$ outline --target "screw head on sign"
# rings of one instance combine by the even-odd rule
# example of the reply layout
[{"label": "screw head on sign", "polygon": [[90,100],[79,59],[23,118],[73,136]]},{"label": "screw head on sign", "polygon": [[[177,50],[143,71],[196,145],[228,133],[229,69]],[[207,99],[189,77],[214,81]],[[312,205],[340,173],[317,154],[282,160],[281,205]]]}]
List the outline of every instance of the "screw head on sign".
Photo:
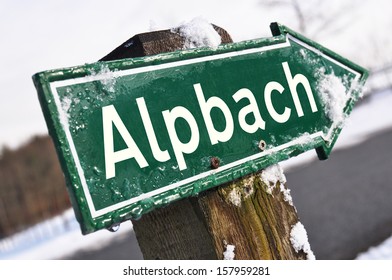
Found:
[{"label": "screw head on sign", "polygon": [[261,151],[264,151],[266,148],[266,142],[264,140],[260,140],[258,146]]},{"label": "screw head on sign", "polygon": [[220,163],[220,162],[219,158],[215,157],[212,157],[210,161],[211,168],[213,169],[217,169],[219,167]]}]

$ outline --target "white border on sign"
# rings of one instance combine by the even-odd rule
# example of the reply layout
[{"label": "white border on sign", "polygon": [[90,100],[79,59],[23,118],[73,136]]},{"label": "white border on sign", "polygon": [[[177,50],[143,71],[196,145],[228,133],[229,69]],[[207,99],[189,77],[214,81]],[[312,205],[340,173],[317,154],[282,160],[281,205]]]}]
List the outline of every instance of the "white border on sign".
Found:
[{"label": "white border on sign", "polygon": [[[117,71],[116,72],[104,73],[92,76],[88,76],[61,81],[56,81],[49,84],[54,98],[60,120],[68,142],[82,186],[92,218],[96,218],[103,215],[127,206],[147,198],[149,198],[209,176],[240,165],[248,161],[258,159],[269,154],[275,153],[294,145],[299,144],[297,139],[242,159],[223,166],[218,169],[205,172],[199,174],[180,181],[130,199],[120,202],[99,210],[96,210],[90,193],[87,184],[74,142],[72,138],[67,119],[67,114],[62,107],[57,88],[66,86],[118,77],[134,75],[140,73],[149,72],[176,67],[221,59],[283,48],[290,47],[290,40],[294,41],[307,49],[320,55],[343,68],[351,72],[356,76],[354,80],[358,81],[361,75],[356,71],[347,67],[338,61],[322,53],[313,47],[289,34],[286,34],[286,41],[275,45],[256,48],[196,58],[137,68]],[[326,142],[330,142],[334,130],[337,124],[333,124],[326,136],[321,130],[306,137],[314,139],[321,136]]]}]

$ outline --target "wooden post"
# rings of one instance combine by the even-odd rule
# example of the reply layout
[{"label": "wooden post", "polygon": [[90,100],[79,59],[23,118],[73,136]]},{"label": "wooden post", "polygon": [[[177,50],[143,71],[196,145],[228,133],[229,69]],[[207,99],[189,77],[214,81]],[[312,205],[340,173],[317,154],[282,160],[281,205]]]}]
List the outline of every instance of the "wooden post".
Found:
[{"label": "wooden post", "polygon": [[[260,173],[252,174],[230,183],[221,186],[215,191],[210,191],[203,194],[198,198],[198,202],[205,216],[206,222],[213,241],[216,254],[218,258],[222,258],[225,248],[224,243],[235,245],[235,253],[236,259],[306,259],[307,255],[302,252],[296,253],[290,241],[290,235],[292,226],[298,222],[297,212],[292,204],[286,200],[284,191],[282,191],[280,182],[271,187],[269,182],[264,182],[261,178]],[[283,184],[283,190],[286,190]]]},{"label": "wooden post", "polygon": [[[132,223],[141,250],[145,259],[222,259],[228,243],[235,246],[235,259],[306,259],[307,255],[301,250],[297,253],[290,242],[290,233],[292,228],[299,220],[294,206],[287,201],[287,193],[280,186],[280,182],[273,186],[261,179],[261,171],[200,194],[196,197],[185,199],[143,215],[141,219]],[[150,55],[182,49],[185,41],[180,35],[169,30],[165,30],[136,35],[107,55],[101,61]],[[212,25],[222,38],[222,44],[233,42],[230,36],[223,28]]]}]

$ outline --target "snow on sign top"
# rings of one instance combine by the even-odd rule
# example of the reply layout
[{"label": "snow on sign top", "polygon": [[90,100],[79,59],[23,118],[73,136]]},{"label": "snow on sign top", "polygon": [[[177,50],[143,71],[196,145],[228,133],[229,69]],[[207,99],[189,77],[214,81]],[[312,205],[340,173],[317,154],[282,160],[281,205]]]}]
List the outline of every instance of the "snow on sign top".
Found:
[{"label": "snow on sign top", "polygon": [[173,28],[171,31],[180,35],[185,38],[184,49],[204,47],[210,47],[216,49],[221,43],[221,37],[216,31],[210,23],[201,17],[198,17],[187,23],[185,23],[176,28]]},{"label": "snow on sign top", "polygon": [[[264,168],[314,148],[322,160],[328,157],[346,118],[359,95],[367,76],[366,70],[282,25],[272,24],[273,37],[211,47],[207,46],[146,57],[112,61],[38,73],[33,77],[47,124],[60,158],[75,211],[84,234],[117,224],[128,219],[135,219],[156,208]],[[198,29],[191,28],[196,34]]]}]

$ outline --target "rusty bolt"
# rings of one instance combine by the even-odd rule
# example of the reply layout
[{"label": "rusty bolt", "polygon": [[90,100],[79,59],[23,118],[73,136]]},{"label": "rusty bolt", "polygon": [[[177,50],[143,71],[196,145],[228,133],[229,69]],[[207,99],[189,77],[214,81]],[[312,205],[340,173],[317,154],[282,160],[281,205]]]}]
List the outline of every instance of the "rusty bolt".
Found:
[{"label": "rusty bolt", "polygon": [[210,164],[212,169],[217,169],[219,167],[220,163],[220,161],[218,157],[211,157]]}]

